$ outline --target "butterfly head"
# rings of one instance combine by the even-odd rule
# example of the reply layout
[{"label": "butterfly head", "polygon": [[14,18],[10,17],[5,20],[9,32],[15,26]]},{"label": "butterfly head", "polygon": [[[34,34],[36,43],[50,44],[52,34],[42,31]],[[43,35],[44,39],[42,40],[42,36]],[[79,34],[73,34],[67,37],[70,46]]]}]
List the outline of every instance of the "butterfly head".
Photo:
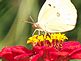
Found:
[{"label": "butterfly head", "polygon": [[32,26],[34,29],[41,29],[40,25],[37,23],[33,23]]}]

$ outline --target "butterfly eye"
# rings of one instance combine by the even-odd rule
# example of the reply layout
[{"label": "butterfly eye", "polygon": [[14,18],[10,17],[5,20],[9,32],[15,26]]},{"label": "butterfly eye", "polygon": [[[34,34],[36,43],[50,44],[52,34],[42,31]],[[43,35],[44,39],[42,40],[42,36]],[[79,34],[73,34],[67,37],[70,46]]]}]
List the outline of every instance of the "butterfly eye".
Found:
[{"label": "butterfly eye", "polygon": [[51,4],[47,4],[50,6],[51,8]]}]

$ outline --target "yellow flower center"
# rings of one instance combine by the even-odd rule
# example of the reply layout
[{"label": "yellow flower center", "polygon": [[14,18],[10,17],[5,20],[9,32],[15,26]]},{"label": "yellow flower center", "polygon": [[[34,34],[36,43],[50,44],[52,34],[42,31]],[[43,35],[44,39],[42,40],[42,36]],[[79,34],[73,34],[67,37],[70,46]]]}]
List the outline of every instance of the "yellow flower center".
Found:
[{"label": "yellow flower center", "polygon": [[34,46],[38,45],[41,46],[53,46],[57,48],[60,46],[61,47],[63,42],[68,39],[65,35],[66,34],[57,33],[53,33],[55,34],[45,35],[47,34],[43,35],[35,35],[31,37],[27,40],[27,43],[30,43]]}]

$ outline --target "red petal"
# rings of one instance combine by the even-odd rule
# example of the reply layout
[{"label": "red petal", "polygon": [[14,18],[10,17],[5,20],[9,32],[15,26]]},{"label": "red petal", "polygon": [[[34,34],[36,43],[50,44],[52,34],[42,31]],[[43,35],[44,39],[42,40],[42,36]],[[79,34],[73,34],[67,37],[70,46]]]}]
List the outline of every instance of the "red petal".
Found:
[{"label": "red petal", "polygon": [[44,48],[46,51],[53,52],[57,52],[57,50],[53,47],[46,47]]},{"label": "red petal", "polygon": [[58,56],[57,52],[50,52],[50,57],[49,57],[51,61],[56,61],[58,58]]},{"label": "red petal", "polygon": [[5,49],[4,47],[0,53],[0,58],[2,58],[6,60],[13,61],[14,59],[13,60],[13,55],[11,51],[11,49],[6,47]]},{"label": "red petal", "polygon": [[26,48],[22,46],[15,46],[11,48],[12,52],[14,56],[14,57],[18,55],[25,54],[31,54],[32,52],[33,51],[29,50]]},{"label": "red petal", "polygon": [[[31,57],[31,61],[38,61],[39,58],[40,60],[40,56],[41,58],[44,52],[41,50],[39,53]],[[42,59],[41,61],[43,61]]]},{"label": "red petal", "polygon": [[75,50],[81,47],[80,43],[76,41],[67,41],[69,42],[65,42],[64,41],[63,46],[61,51],[65,51],[69,53],[70,53]]},{"label": "red petal", "polygon": [[[51,61],[47,58],[45,58],[44,61]],[[42,61],[42,60],[41,59],[41,61]]]},{"label": "red petal", "polygon": [[53,47],[49,47],[43,46],[36,46],[31,50],[35,52],[36,53],[40,53],[38,52],[42,50],[45,51],[54,52],[58,51]]},{"label": "red petal", "polygon": [[69,55],[71,59],[81,59],[81,48],[78,49],[74,51],[70,54]]},{"label": "red petal", "polygon": [[24,54],[14,57],[15,61],[29,61],[29,55],[27,54]]},{"label": "red petal", "polygon": [[3,53],[1,57],[3,59],[10,61],[14,61],[14,59],[12,53]]},{"label": "red petal", "polygon": [[9,47],[3,48],[1,52],[0,53],[0,57],[3,58],[7,59],[9,61],[14,61],[14,57],[24,54],[28,54],[28,55],[32,54],[32,51],[27,49],[28,48],[26,48],[22,46],[11,46],[13,47]]}]

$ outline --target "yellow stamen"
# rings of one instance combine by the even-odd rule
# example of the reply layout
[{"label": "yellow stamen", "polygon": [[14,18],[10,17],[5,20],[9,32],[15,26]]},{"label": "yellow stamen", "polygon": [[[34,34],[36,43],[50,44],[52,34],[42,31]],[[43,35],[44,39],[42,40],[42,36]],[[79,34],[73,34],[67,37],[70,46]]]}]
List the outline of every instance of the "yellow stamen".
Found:
[{"label": "yellow stamen", "polygon": [[64,42],[64,40],[69,39],[64,35],[66,34],[56,33],[55,34],[45,35],[35,35],[29,38],[30,39],[26,42],[29,43],[36,44],[42,42],[49,41],[51,44],[54,40],[56,43],[56,41],[60,42]]},{"label": "yellow stamen", "polygon": [[41,36],[38,36],[38,40],[40,41],[44,41],[44,39],[43,35],[39,35]]}]

